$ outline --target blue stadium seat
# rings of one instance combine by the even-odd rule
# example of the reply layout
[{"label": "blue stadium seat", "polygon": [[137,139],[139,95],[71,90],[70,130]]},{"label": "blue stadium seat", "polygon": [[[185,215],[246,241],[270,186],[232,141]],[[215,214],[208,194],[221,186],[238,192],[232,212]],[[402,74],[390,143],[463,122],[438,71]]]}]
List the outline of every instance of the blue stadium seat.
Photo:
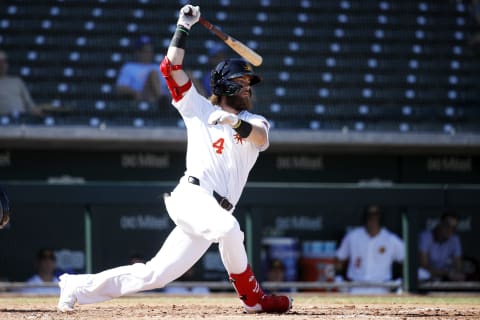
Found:
[{"label": "blue stadium seat", "polygon": [[[392,1],[367,0],[363,1],[286,1],[274,0],[255,2],[231,0],[207,2],[201,6],[205,17],[235,37],[255,47],[264,56],[264,62],[258,70],[265,81],[255,89],[259,112],[265,113],[277,128],[300,128],[314,130],[394,131],[404,132],[429,131],[446,133],[480,131],[479,106],[479,84],[480,62],[468,46],[471,23],[467,6],[463,2],[426,0]],[[53,115],[46,125],[77,123],[88,125],[125,125],[139,127],[160,123],[177,125],[177,115],[170,108],[168,113],[149,107],[133,105],[115,96],[114,85],[120,65],[131,57],[132,42],[141,34],[149,34],[155,41],[158,62],[162,58],[170,40],[178,12],[178,1],[133,1],[127,0],[86,2],[82,1],[8,1],[0,3],[0,46],[9,52],[11,70],[24,77],[35,99],[40,102],[54,103],[72,109],[72,120],[65,115]],[[202,27],[195,27],[189,40],[185,65],[197,74],[206,74],[208,41],[217,39]],[[227,48],[227,55],[236,56],[234,52]]]}]

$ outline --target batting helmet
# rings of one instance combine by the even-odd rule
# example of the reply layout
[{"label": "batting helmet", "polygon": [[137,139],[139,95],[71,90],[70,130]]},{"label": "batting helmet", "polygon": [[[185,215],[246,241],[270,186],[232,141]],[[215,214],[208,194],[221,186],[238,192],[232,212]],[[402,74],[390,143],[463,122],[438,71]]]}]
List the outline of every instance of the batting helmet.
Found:
[{"label": "batting helmet", "polygon": [[0,229],[2,228],[8,223],[10,214],[10,210],[9,201],[6,193],[0,188]]},{"label": "batting helmet", "polygon": [[228,59],[219,63],[211,73],[210,82],[213,93],[218,96],[232,96],[238,94],[242,87],[241,85],[231,80],[234,78],[246,75],[251,76],[250,85],[252,86],[260,82],[261,78],[253,72],[251,65],[242,59]]}]

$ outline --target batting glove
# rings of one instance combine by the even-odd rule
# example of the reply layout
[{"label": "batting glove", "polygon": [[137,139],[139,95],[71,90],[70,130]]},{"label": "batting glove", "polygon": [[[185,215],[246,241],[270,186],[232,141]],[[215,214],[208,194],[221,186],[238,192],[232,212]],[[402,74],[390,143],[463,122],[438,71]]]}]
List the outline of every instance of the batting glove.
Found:
[{"label": "batting glove", "polygon": [[177,25],[181,25],[189,30],[190,30],[191,26],[192,26],[199,21],[200,15],[200,10],[199,6],[187,5],[186,5],[180,9],[180,12],[178,20]]},{"label": "batting glove", "polygon": [[211,125],[218,125],[216,124],[228,125],[232,127],[234,127],[238,124],[240,120],[237,115],[227,112],[223,110],[217,110],[213,112],[209,115],[208,122]]}]

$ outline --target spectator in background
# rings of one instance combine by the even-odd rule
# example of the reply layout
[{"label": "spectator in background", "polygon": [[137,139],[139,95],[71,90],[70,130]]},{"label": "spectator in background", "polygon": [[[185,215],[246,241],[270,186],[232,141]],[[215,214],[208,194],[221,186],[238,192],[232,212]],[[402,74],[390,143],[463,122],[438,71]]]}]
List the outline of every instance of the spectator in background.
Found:
[{"label": "spectator in background", "polygon": [[466,278],[462,268],[462,248],[459,236],[455,234],[459,219],[457,215],[451,211],[445,211],[442,215],[438,224],[431,230],[426,230],[421,233],[419,237],[419,280],[435,280],[458,281],[462,281]]},{"label": "spectator in background", "polygon": [[[279,259],[274,259],[270,261],[269,262],[267,267],[266,276],[266,281],[269,282],[284,282],[285,280],[285,272],[286,272],[284,263]],[[295,291],[291,288],[287,288],[279,287],[281,288],[273,289],[268,289],[268,288],[264,291],[274,294],[280,292],[291,292]]]},{"label": "spectator in background", "polygon": [[21,78],[17,76],[8,76],[8,56],[6,52],[0,49],[0,115],[9,115],[18,116],[22,114],[39,115],[41,114],[40,109],[37,108],[25,84]]},{"label": "spectator in background", "polygon": [[[209,71],[202,73],[201,77],[197,75],[196,76],[192,70],[185,70],[198,92],[205,97],[209,98],[212,93],[210,84],[211,72]],[[209,69],[207,70],[213,70],[219,63],[227,58],[225,51],[226,51],[225,45],[218,42],[214,42],[208,50],[207,65]]]},{"label": "spectator in background", "polygon": [[[394,262],[402,262],[404,258],[404,247],[403,242],[399,237],[382,226],[382,212],[379,206],[371,205],[364,210],[364,226],[355,228],[346,234],[342,240],[341,244],[336,253],[336,268],[340,273],[345,272],[345,268],[348,262],[346,273],[346,277],[348,281],[365,282],[376,282],[380,283],[392,280],[392,268]],[[389,289],[381,287],[351,287],[350,293],[367,294],[381,294],[390,292]]]},{"label": "spectator in background", "polygon": [[141,263],[145,263],[146,261],[144,255],[140,253],[134,252],[136,253],[133,253],[129,256],[128,261],[129,264]]},{"label": "spectator in background", "polygon": [[[35,262],[35,266],[37,273],[30,277],[26,282],[28,284],[36,284],[38,285],[52,283],[58,283],[59,281],[57,276],[55,272],[56,270],[56,257],[54,251],[50,249],[44,248],[46,249],[40,249],[37,253]],[[48,294],[57,295],[61,292],[57,284],[53,287],[32,287],[23,289],[21,293],[36,294]]]},{"label": "spectator in background", "polygon": [[[214,42],[208,51],[208,63],[209,69],[213,69],[222,61],[226,59],[226,48],[224,44],[218,42]],[[198,91],[206,97],[210,97],[212,93],[210,82],[211,75],[210,72],[205,72],[201,80],[201,84],[196,86],[201,89]]]},{"label": "spectator in background", "polygon": [[282,261],[278,259],[272,259],[274,260],[270,261],[268,266],[266,278],[267,281],[276,282],[280,282],[285,281],[285,267]]},{"label": "spectator in background", "polygon": [[150,37],[144,35],[137,39],[134,45],[134,49],[135,61],[126,62],[121,68],[116,82],[117,92],[120,95],[136,101],[159,102],[162,97],[167,97],[168,91],[164,78],[160,75],[159,64],[154,61],[154,48]]},{"label": "spectator in background", "polygon": [[8,224],[10,220],[10,213],[11,215],[10,208],[10,202],[6,192],[0,187],[0,229],[1,229],[5,228]]}]

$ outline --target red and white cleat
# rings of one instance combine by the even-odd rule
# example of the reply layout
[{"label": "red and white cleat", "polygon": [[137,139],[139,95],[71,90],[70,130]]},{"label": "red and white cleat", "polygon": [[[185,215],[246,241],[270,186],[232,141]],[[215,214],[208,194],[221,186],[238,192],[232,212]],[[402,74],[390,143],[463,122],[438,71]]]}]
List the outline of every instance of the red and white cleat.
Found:
[{"label": "red and white cleat", "polygon": [[273,295],[264,295],[259,302],[259,303],[254,306],[244,306],[247,313],[279,313],[279,314],[288,312],[292,308],[292,304],[293,300],[291,297],[287,296],[279,295],[281,296]]}]

